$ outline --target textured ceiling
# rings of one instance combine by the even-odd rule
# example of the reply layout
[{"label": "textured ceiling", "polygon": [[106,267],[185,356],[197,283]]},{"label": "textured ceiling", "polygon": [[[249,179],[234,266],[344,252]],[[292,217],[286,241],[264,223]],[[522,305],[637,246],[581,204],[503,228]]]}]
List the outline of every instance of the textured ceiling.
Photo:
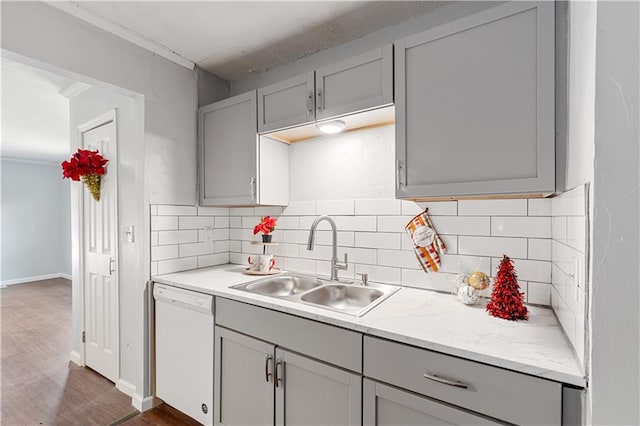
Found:
[{"label": "textured ceiling", "polygon": [[1,74],[2,130],[0,153],[1,157],[50,162],[62,161],[70,155],[70,138],[69,101],[59,92],[71,85],[73,81],[58,75],[2,58]]},{"label": "textured ceiling", "polygon": [[75,1],[76,5],[86,11],[124,27],[170,49],[204,69],[229,81],[235,81],[255,72],[259,72],[282,65],[313,53],[356,39],[376,30],[432,11],[447,2],[423,1],[171,1]]}]

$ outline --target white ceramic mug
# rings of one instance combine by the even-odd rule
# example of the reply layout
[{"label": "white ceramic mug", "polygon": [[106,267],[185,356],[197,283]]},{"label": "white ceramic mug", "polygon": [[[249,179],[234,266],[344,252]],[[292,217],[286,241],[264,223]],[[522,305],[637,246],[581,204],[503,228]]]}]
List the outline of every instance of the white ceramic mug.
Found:
[{"label": "white ceramic mug", "polygon": [[248,265],[249,265],[248,269],[251,271],[258,271],[260,266],[260,261],[261,255],[249,255],[247,259]]},{"label": "white ceramic mug", "polygon": [[259,258],[258,271],[263,272],[268,272],[272,270],[272,269],[275,265],[275,259],[273,259],[273,255],[260,255]]}]

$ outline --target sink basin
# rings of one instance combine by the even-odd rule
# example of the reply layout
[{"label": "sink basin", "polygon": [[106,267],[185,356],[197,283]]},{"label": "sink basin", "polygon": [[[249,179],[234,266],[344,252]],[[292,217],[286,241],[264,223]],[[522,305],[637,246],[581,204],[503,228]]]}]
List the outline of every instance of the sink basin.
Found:
[{"label": "sink basin", "polygon": [[282,275],[267,278],[256,281],[234,285],[231,288],[251,293],[278,298],[356,316],[362,316],[367,312],[397,291],[399,287],[370,283],[367,287],[351,284],[343,284],[336,281],[324,281],[311,276],[300,275],[287,273]]},{"label": "sink basin", "polygon": [[255,293],[278,297],[284,297],[296,295],[317,287],[321,286],[322,282],[316,279],[312,278],[296,276],[282,276],[280,277],[275,277],[262,281],[251,283],[245,286],[244,285],[244,290]]}]

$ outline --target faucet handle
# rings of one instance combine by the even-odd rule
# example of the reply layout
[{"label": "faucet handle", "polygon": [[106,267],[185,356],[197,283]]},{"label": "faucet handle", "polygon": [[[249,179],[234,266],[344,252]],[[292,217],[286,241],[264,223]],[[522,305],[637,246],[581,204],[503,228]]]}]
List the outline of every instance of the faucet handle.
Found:
[{"label": "faucet handle", "polygon": [[368,273],[356,273],[356,275],[360,276],[362,281],[361,280],[361,285],[363,286],[367,286],[368,284]]},{"label": "faucet handle", "polygon": [[341,270],[348,270],[348,260],[347,253],[345,253],[344,256],[344,262],[338,262],[336,258],[335,264],[335,268]]}]

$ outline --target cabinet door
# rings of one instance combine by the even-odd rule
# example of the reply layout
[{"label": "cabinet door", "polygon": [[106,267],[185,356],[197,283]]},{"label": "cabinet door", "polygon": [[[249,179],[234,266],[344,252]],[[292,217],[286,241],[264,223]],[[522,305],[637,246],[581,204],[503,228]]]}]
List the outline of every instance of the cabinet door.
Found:
[{"label": "cabinet door", "polygon": [[254,91],[199,108],[199,143],[200,205],[206,206],[252,204],[256,203],[257,152],[256,105],[256,93]]},{"label": "cabinet door", "polygon": [[373,108],[393,103],[393,47],[389,45],[316,70],[316,119],[319,120]]},{"label": "cabinet door", "polygon": [[437,426],[445,424],[456,425],[496,425],[501,424],[494,421],[442,403],[396,388],[379,383],[365,378],[363,382],[363,425],[368,426],[422,425],[427,426]]},{"label": "cabinet door", "polygon": [[214,410],[214,425],[262,425],[273,424],[274,420],[273,354],[274,346],[216,326],[215,331],[216,339],[215,349],[214,394],[215,399]]},{"label": "cabinet door", "polygon": [[397,198],[409,198],[517,193],[553,193],[555,186],[554,73],[554,2],[511,2],[401,40],[395,44],[396,132]]},{"label": "cabinet door", "polygon": [[320,426],[337,425],[361,425],[361,376],[278,348],[276,352],[276,425],[316,425]]},{"label": "cabinet door", "polygon": [[302,124],[314,121],[314,73],[310,72],[305,74],[258,89],[258,131],[262,133]]}]

